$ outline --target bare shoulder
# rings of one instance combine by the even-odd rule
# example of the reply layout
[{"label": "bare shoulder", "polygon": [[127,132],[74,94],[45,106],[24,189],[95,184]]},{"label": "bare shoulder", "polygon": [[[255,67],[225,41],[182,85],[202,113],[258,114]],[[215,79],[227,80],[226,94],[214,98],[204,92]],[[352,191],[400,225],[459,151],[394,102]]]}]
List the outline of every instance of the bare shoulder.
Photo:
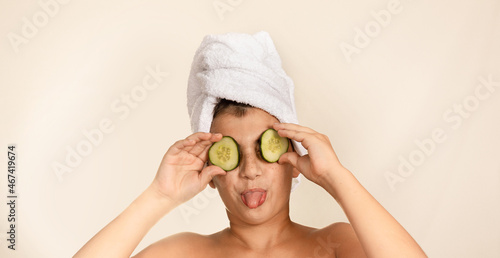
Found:
[{"label": "bare shoulder", "polygon": [[318,234],[324,239],[325,243],[327,243],[335,248],[336,257],[342,258],[343,257],[366,257],[366,256],[352,226],[348,223],[343,222],[339,222],[330,225],[322,229],[318,230]]},{"label": "bare shoulder", "polygon": [[146,257],[150,258],[161,257],[197,257],[197,253],[198,254],[202,253],[204,249],[209,248],[212,241],[210,237],[190,232],[183,232],[162,239],[152,244],[143,250],[133,257],[136,258],[141,258]]}]

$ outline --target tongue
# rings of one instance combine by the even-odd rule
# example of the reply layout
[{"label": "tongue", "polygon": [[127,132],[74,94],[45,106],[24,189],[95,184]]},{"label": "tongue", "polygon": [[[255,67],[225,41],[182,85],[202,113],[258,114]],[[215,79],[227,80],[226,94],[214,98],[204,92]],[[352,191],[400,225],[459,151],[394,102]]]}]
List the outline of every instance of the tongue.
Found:
[{"label": "tongue", "polygon": [[256,208],[264,203],[265,199],[264,197],[265,192],[255,191],[253,192],[248,192],[244,194],[245,203],[248,207],[252,209]]}]

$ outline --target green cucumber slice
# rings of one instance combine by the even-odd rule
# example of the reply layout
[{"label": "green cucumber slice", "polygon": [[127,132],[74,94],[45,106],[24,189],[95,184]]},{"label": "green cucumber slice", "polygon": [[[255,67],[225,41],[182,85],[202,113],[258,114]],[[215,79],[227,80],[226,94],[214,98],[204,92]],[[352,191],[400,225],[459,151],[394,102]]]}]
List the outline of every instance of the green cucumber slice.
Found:
[{"label": "green cucumber slice", "polygon": [[240,155],[239,154],[239,147],[236,141],[232,137],[228,136],[224,136],[220,141],[213,143],[208,152],[209,159],[212,164],[218,166],[226,171],[230,171],[236,168],[239,164]]},{"label": "green cucumber slice", "polygon": [[288,138],[283,137],[279,136],[278,132],[271,128],[262,133],[260,140],[260,149],[263,159],[270,163],[277,162],[281,155],[287,152],[289,143]]}]

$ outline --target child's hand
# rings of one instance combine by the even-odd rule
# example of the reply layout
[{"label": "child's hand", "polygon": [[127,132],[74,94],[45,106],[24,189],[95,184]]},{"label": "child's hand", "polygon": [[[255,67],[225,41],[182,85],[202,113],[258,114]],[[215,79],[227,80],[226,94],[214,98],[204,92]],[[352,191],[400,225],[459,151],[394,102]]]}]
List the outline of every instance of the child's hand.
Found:
[{"label": "child's hand", "polygon": [[202,133],[195,133],[185,139],[178,141],[171,146],[164,156],[152,185],[161,195],[169,199],[175,203],[179,204],[187,201],[206,188],[207,185],[215,175],[225,175],[227,172],[216,166],[208,166],[204,168],[208,158],[208,150],[212,143],[216,142],[222,139],[222,134]]},{"label": "child's hand", "polygon": [[295,124],[285,123],[275,124],[273,128],[277,130],[279,135],[301,143],[308,150],[308,154],[301,157],[295,152],[287,152],[281,156],[278,162],[279,164],[287,163],[291,164],[298,170],[308,179],[321,186],[326,176],[333,171],[336,171],[342,167],[333,149],[328,137],[309,128]]}]

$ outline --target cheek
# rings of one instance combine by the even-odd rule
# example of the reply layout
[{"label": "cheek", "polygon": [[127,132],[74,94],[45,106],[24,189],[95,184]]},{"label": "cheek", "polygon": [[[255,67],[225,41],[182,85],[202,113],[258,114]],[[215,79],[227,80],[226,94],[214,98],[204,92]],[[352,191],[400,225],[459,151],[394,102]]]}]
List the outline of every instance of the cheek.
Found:
[{"label": "cheek", "polygon": [[231,189],[231,188],[225,177],[226,176],[217,176],[213,178],[213,180],[214,184],[218,192],[220,197],[225,204],[227,202],[225,201],[230,195],[229,189]]},{"label": "cheek", "polygon": [[291,183],[293,167],[291,165],[287,164],[280,165],[277,163],[272,163],[271,165],[270,163],[269,173],[271,177],[269,180],[275,183],[275,184],[279,182],[281,188],[282,187],[289,183]]},{"label": "cheek", "polygon": [[234,178],[237,174],[236,175],[236,171],[231,171],[224,175],[219,175],[214,177],[213,180],[214,183],[217,189],[222,190],[228,189],[230,188],[234,188],[236,178]]}]

